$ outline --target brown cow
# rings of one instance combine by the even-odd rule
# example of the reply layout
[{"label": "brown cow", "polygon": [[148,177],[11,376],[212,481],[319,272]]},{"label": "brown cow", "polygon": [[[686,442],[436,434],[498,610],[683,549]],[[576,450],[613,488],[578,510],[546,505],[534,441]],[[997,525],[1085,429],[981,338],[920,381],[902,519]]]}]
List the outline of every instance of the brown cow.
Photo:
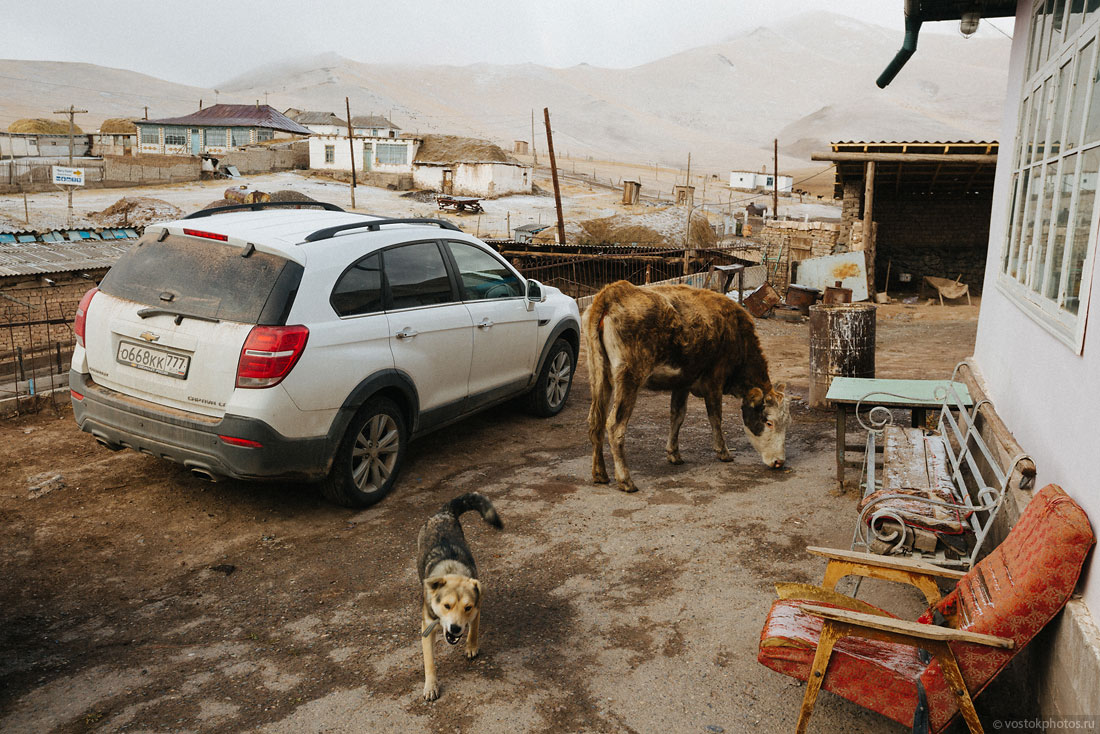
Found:
[{"label": "brown cow", "polygon": [[592,401],[588,421],[590,439],[593,445],[593,480],[598,483],[609,483],[603,456],[604,431],[608,433],[618,488],[627,492],[637,491],[625,463],[624,436],[640,387],[671,392],[671,427],[666,450],[669,463],[682,464],[677,436],[685,415],[688,392],[704,398],[713,434],[713,445],[720,461],[731,461],[722,430],[722,395],[729,394],[741,397],[745,433],[766,464],[777,469],[785,463],[785,434],[790,422],[789,400],[781,383],[773,389],[751,316],[732,300],[718,293],[680,285],[665,285],[641,288],[622,280],[602,288],[585,314],[583,330],[588,350]]}]

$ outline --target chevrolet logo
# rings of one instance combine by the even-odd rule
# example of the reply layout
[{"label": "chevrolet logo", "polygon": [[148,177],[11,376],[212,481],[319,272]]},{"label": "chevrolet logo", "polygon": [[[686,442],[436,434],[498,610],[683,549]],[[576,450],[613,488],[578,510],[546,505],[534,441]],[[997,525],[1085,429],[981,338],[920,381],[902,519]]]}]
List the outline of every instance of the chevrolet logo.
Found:
[{"label": "chevrolet logo", "polygon": [[148,342],[153,342],[159,340],[160,336],[147,331],[140,334],[139,337]]}]

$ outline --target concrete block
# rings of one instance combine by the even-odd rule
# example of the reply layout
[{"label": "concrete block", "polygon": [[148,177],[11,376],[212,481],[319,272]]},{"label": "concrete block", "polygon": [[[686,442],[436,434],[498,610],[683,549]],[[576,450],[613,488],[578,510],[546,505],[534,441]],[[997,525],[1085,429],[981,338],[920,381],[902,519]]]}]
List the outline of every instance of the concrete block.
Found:
[{"label": "concrete block", "polygon": [[1057,619],[1035,640],[1037,651],[1033,680],[1038,684],[1041,717],[1058,719],[1097,714],[1100,710],[1100,628],[1084,601],[1072,598]]}]

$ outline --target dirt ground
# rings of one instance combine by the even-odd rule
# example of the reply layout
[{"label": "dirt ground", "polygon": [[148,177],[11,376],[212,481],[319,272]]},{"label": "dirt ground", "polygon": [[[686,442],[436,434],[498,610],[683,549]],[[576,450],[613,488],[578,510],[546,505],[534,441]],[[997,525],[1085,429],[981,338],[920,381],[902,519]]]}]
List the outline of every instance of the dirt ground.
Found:
[{"label": "dirt ground", "polygon": [[[589,482],[589,450],[584,426],[589,395],[584,355],[567,410],[543,421],[505,405],[414,443],[394,494],[374,508],[356,512],[326,504],[308,487],[280,484],[202,483],[177,466],[132,452],[111,453],[77,430],[68,407],[0,422],[0,731],[9,732],[517,732],[785,732],[793,730],[802,685],[756,663],[757,638],[777,580],[818,581],[823,567],[802,552],[805,545],[849,546],[856,495],[834,491],[833,416],[795,401],[786,470],[767,470],[744,438],[738,410],[728,399],[726,430],[736,461],[725,465],[714,458],[702,402],[692,399],[682,435],[683,467],[664,462],[668,396],[644,393],[628,432],[628,455],[640,491],[630,496]],[[460,647],[437,650],[441,699],[423,703],[418,588],[414,564],[417,529],[444,501],[471,489],[491,496],[506,526],[497,532],[469,514],[464,522],[486,589],[479,659],[466,661]],[[878,310],[877,374],[881,377],[942,377],[972,351],[978,303],[971,307],[889,305]],[[787,379],[795,396],[808,394],[808,325],[765,320],[758,325],[775,380]],[[825,692],[811,724],[816,731],[901,732],[903,728]],[[860,596],[903,614],[917,610],[920,599],[909,590],[867,583]],[[60,475],[62,484],[31,490],[43,473]]]}]

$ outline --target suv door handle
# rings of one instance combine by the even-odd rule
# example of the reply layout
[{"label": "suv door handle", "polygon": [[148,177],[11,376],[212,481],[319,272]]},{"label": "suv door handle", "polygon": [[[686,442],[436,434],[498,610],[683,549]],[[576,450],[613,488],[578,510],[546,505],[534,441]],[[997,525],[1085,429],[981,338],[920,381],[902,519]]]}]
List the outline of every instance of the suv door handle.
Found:
[{"label": "suv door handle", "polygon": [[491,328],[494,324],[494,322],[487,318],[485,318],[477,324],[477,328],[484,329]]},{"label": "suv door handle", "polygon": [[417,331],[409,327],[406,327],[396,334],[397,339],[409,339],[415,337],[418,333]]}]

